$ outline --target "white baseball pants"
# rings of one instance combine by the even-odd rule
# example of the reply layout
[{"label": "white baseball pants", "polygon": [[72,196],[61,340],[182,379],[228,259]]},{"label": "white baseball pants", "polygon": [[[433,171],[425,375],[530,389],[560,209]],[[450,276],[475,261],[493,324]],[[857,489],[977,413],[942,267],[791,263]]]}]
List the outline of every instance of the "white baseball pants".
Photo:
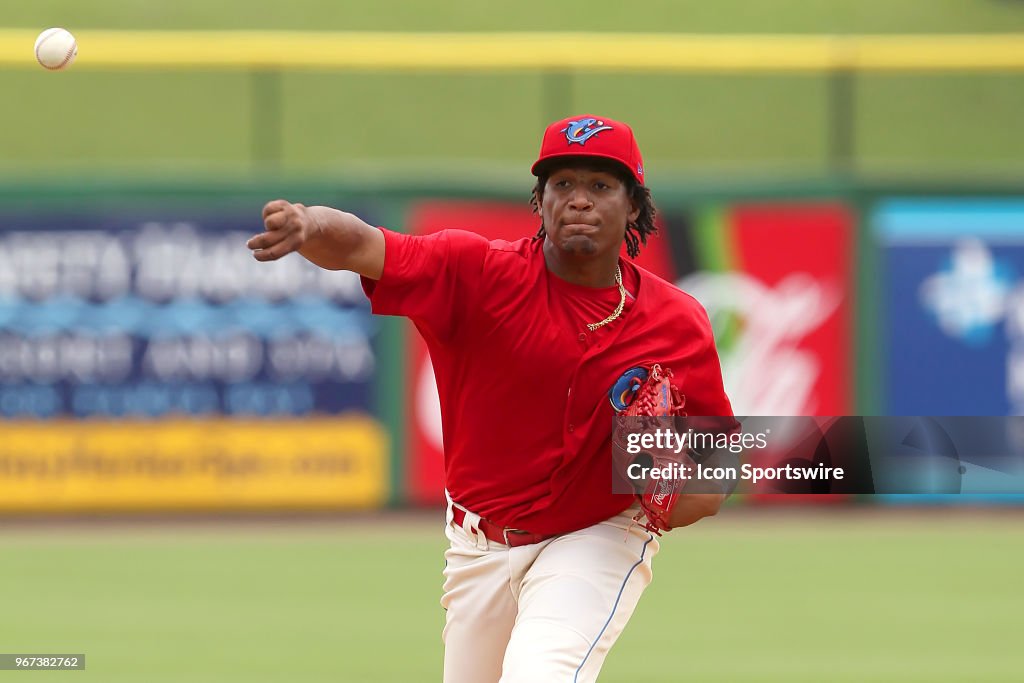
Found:
[{"label": "white baseball pants", "polygon": [[486,539],[474,526],[475,515],[468,514],[462,527],[452,523],[450,502],[446,534],[451,544],[446,554],[444,593],[440,603],[448,611],[442,637],[445,644],[444,683],[587,683],[596,681],[606,656],[632,614],[641,595],[652,579],[652,559],[659,549],[658,539],[631,521],[635,508],[588,528],[534,544],[512,548]]}]

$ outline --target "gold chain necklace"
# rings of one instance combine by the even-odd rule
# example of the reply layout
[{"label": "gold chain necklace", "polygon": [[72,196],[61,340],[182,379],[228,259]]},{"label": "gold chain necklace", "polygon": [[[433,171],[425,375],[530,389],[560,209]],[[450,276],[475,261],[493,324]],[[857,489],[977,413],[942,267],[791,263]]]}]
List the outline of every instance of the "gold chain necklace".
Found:
[{"label": "gold chain necklace", "polygon": [[623,310],[626,299],[626,291],[623,285],[621,271],[617,263],[615,277],[615,282],[619,290],[620,296],[620,302],[612,314],[600,322],[587,324],[587,328],[592,332],[607,324],[611,323],[619,317]]}]

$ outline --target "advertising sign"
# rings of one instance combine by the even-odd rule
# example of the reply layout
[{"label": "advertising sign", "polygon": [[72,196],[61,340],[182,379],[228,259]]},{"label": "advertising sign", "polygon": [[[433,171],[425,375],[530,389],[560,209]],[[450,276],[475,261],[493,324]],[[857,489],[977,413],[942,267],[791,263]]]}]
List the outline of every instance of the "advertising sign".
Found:
[{"label": "advertising sign", "polygon": [[[719,206],[688,213],[670,213],[662,217],[658,233],[642,248],[637,263],[695,296],[707,309],[714,326],[728,394],[737,413],[752,415],[843,415],[851,409],[850,356],[852,298],[849,289],[852,278],[852,214],[844,205],[831,203],[785,204]],[[406,486],[413,502],[436,503],[443,500],[443,449],[437,391],[424,343],[415,332],[409,333],[412,385],[408,402],[412,424]],[[467,229],[491,239],[515,240],[532,233],[540,223],[528,205],[492,202],[424,202],[413,209],[409,224],[413,234],[426,234],[447,228]]]},{"label": "advertising sign", "polygon": [[694,272],[681,276],[678,285],[696,297],[707,308],[715,329],[726,389],[736,413],[750,415],[847,415],[852,405],[850,373],[853,256],[852,239],[853,216],[843,204],[792,204],[736,205],[718,213],[705,214],[697,227],[719,245],[717,260],[705,257]]},{"label": "advertising sign", "polygon": [[0,512],[76,511],[189,510],[365,508],[382,505],[387,499],[388,436],[377,421],[369,417],[353,414],[339,418],[303,420],[170,420],[125,422],[49,421],[3,424],[0,445]]},{"label": "advertising sign", "polygon": [[1024,200],[904,200],[891,200],[878,206],[873,222],[883,249],[885,293],[884,306],[886,409],[887,414],[984,415],[1024,415]]},{"label": "advertising sign", "polygon": [[[201,435],[188,424],[211,425],[210,442],[191,456],[218,451],[226,441],[236,444],[234,420],[265,420],[288,432],[304,428],[306,418],[370,414],[376,360],[375,325],[355,274],[322,270],[295,254],[273,263],[258,263],[244,245],[261,227],[258,215],[169,215],[162,211],[131,209],[110,213],[86,212],[76,215],[0,215],[0,457],[11,456],[10,444],[40,428],[89,440],[87,447],[55,435],[50,452],[38,452],[39,459],[77,457],[85,450],[99,456],[134,458],[171,443],[192,444],[183,434]],[[246,440],[246,452],[260,458],[282,458],[295,449],[275,450],[272,441]],[[136,501],[143,507],[179,499],[161,494],[156,479]],[[380,437],[374,437],[364,456],[387,459]],[[223,500],[212,494],[180,499],[219,507]],[[337,427],[309,427],[319,434],[325,429],[341,438],[345,421]],[[0,490],[9,483],[12,470],[0,470]],[[31,455],[31,448],[18,447],[19,463]],[[295,486],[273,475],[267,485]],[[102,496],[96,487],[97,498],[65,498],[98,504]],[[88,420],[89,428],[75,426],[75,420]]]}]

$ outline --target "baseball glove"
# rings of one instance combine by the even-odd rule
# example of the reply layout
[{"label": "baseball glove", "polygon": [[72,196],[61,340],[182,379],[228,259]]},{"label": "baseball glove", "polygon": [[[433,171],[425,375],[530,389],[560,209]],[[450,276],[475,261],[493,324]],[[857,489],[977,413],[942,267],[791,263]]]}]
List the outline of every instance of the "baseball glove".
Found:
[{"label": "baseball glove", "polygon": [[[673,375],[671,369],[654,364],[649,367],[646,378],[633,377],[631,390],[632,398],[627,407],[618,414],[623,417],[641,419],[624,421],[631,431],[664,428],[669,422],[661,418],[687,415],[683,410],[685,398],[671,382]],[[669,522],[670,513],[687,481],[684,477],[648,478],[642,492],[636,492],[642,509],[635,521],[643,523],[646,529],[658,535],[672,528]],[[695,463],[685,449],[677,454],[673,448],[647,449],[635,455],[629,454],[623,443],[617,441],[613,448],[619,471],[624,473],[631,464],[641,463],[645,467],[663,469],[670,466],[691,468],[689,472],[694,472]]]}]

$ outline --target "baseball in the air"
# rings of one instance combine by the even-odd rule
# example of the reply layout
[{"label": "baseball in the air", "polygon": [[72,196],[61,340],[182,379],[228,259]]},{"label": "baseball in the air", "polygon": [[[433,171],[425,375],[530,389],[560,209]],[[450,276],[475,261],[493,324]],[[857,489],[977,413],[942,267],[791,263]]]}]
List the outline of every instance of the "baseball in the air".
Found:
[{"label": "baseball in the air", "polygon": [[38,62],[45,68],[51,70],[59,70],[67,67],[74,61],[77,54],[77,42],[73,35],[68,31],[62,28],[57,27],[44,30],[37,38],[35,44],[35,55]]}]

